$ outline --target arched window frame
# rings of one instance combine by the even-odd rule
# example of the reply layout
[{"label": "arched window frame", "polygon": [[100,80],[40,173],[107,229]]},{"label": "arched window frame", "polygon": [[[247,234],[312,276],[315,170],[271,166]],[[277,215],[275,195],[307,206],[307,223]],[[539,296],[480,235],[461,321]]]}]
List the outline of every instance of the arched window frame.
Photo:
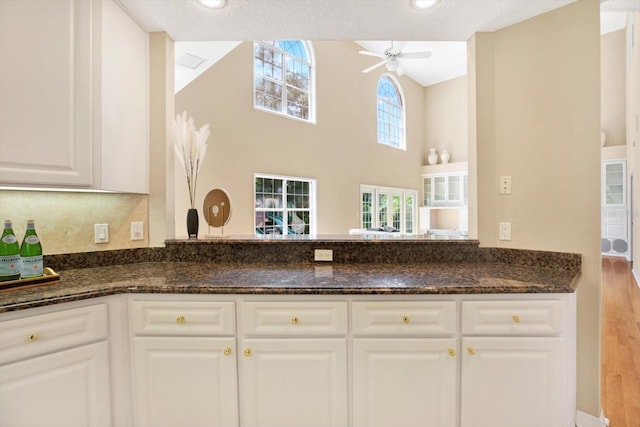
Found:
[{"label": "arched window frame", "polygon": [[[301,40],[273,40],[271,41],[255,41],[253,52],[253,68],[254,72],[253,87],[253,96],[254,108],[305,122],[316,123],[315,92],[315,62],[314,53],[310,42]],[[308,112],[307,117],[301,117],[297,115],[289,113],[288,108],[289,93],[292,87],[286,83],[287,67],[290,63],[298,63],[309,67],[308,89],[306,91],[308,98]],[[259,101],[260,93],[259,86],[263,80],[282,88],[278,97],[273,99],[279,99],[280,104],[279,108],[270,108]],[[266,49],[277,55],[282,55],[283,60],[281,62],[283,70],[278,76],[276,72],[266,71],[265,62],[259,58],[259,49]],[[292,41],[299,42],[304,50],[304,55],[306,55],[306,61],[302,58],[282,48],[279,44],[286,41]]]},{"label": "arched window frame", "polygon": [[[376,88],[376,95],[377,139],[378,143],[402,150],[406,150],[406,123],[405,100],[402,89],[398,81],[391,74],[383,74],[379,79]],[[381,83],[388,81],[395,91],[395,97],[396,95],[400,103],[394,103],[389,97],[381,96],[380,91]],[[396,112],[396,117],[391,116]]]}]

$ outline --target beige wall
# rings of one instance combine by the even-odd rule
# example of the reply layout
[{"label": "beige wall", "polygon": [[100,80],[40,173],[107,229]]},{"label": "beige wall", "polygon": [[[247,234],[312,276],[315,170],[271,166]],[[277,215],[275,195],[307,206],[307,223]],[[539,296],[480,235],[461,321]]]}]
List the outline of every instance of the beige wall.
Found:
[{"label": "beige wall", "polygon": [[[630,37],[634,37],[631,60],[625,69],[627,85],[626,92],[626,124],[627,152],[627,163],[629,176],[634,175],[634,181],[632,197],[633,211],[632,210],[633,221],[636,225],[632,229],[634,275],[639,282],[638,266],[640,266],[640,226],[640,216],[639,212],[640,204],[640,182],[638,178],[639,174],[634,170],[640,165],[640,43],[640,12],[628,13],[626,30],[627,38],[625,45],[625,58],[628,58],[628,48],[630,41]],[[635,30],[633,36],[630,30],[633,22]]]},{"label": "beige wall", "polygon": [[626,57],[625,29],[601,35],[601,126],[606,135],[606,146],[622,145],[626,144]]},{"label": "beige wall", "polygon": [[[399,150],[376,143],[376,84],[385,67],[367,74],[361,73],[373,60],[357,53],[360,47],[352,42],[321,41],[312,43],[316,64],[317,124],[310,124],[254,109],[252,98],[253,66],[252,43],[244,42],[176,95],[176,112],[185,111],[194,118],[197,128],[209,122],[211,129],[207,154],[198,179],[196,204],[200,212],[200,235],[209,234],[202,213],[202,205],[205,195],[214,188],[223,188],[229,193],[232,206],[232,216],[224,234],[253,234],[253,174],[257,172],[317,179],[318,234],[346,234],[350,228],[359,227],[359,185],[364,184],[419,189],[424,141],[424,88],[405,76],[398,77],[406,102],[407,151]],[[180,165],[176,165],[175,187],[176,191],[176,236],[186,236],[185,218],[188,205],[188,196],[184,173]],[[220,234],[222,230],[211,230],[212,234]]]},{"label": "beige wall", "polygon": [[[20,241],[24,233],[26,220],[33,218],[36,222],[36,230],[41,239],[44,255],[144,247],[148,246],[147,232],[148,226],[148,196],[136,194],[86,193],[28,191],[6,190],[0,192],[0,220],[9,219],[13,220],[14,230]],[[94,244],[94,226],[97,222],[109,224],[109,243]],[[144,221],[145,239],[140,241],[130,241],[130,225],[132,221]]]},{"label": "beige wall", "polygon": [[[469,80],[474,97],[469,109],[475,123],[470,140],[477,145],[469,149],[470,172],[478,177],[477,196],[478,236],[482,245],[579,253],[583,255],[583,267],[578,289],[577,408],[596,416],[600,408],[600,305],[601,271],[599,239],[600,217],[600,66],[599,3],[591,1],[580,1],[570,5],[491,34],[477,34],[471,44],[470,60],[474,61]],[[513,195],[498,196],[498,176],[512,176]],[[512,223],[512,241],[497,241],[498,222]]]},{"label": "beige wall", "polygon": [[[468,151],[467,100],[467,77],[463,76],[440,83],[428,86],[424,89],[425,99],[425,153],[429,152],[429,148],[436,148],[439,153],[445,148],[451,155],[451,162],[462,162],[468,160]],[[423,164],[427,164],[425,158]]]}]

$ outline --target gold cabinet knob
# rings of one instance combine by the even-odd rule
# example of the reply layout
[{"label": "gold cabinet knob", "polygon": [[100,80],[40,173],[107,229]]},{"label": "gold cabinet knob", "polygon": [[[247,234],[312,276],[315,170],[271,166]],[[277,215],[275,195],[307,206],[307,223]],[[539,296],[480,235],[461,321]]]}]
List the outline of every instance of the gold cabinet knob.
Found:
[{"label": "gold cabinet knob", "polygon": [[291,323],[295,325],[299,323],[299,318],[297,316],[293,316],[291,319]]},{"label": "gold cabinet knob", "polygon": [[226,357],[227,356],[232,354],[232,349],[230,347],[226,347],[223,351],[223,353]]},{"label": "gold cabinet knob", "polygon": [[475,355],[476,353],[475,349],[471,347],[468,347],[467,350],[469,355]]},{"label": "gold cabinet knob", "polygon": [[245,349],[243,353],[245,357],[250,357],[252,353],[251,349]]},{"label": "gold cabinet knob", "polygon": [[185,317],[181,315],[176,318],[176,323],[181,324],[183,324],[185,321]]},{"label": "gold cabinet knob", "polygon": [[512,318],[515,323],[520,323],[521,321],[521,319],[519,315],[513,315]]},{"label": "gold cabinet knob", "polygon": [[29,334],[31,335],[27,336],[27,341],[30,342],[34,342],[38,340],[39,339],[39,335],[35,334]]},{"label": "gold cabinet knob", "polygon": [[454,348],[449,348],[448,350],[448,354],[452,357],[454,357],[456,354],[456,352]]},{"label": "gold cabinet knob", "polygon": [[408,324],[410,322],[410,318],[407,316],[403,316],[402,319],[403,323]]}]

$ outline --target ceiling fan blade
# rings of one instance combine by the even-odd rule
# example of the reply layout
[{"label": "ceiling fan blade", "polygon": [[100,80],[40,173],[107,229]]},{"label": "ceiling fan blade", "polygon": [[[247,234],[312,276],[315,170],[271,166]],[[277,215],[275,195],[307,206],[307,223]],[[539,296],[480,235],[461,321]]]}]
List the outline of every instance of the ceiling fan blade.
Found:
[{"label": "ceiling fan blade", "polygon": [[385,61],[381,61],[374,65],[365,69],[361,72],[366,73],[367,73],[389,62],[389,60],[383,60]]},{"label": "ceiling fan blade", "polygon": [[426,52],[402,52],[399,56],[400,58],[407,59],[426,59],[431,57],[432,53],[428,51],[424,51]]},{"label": "ceiling fan blade", "polygon": [[371,56],[373,56],[379,58],[385,58],[385,56],[384,55],[379,53],[362,50],[357,53],[364,55]]}]

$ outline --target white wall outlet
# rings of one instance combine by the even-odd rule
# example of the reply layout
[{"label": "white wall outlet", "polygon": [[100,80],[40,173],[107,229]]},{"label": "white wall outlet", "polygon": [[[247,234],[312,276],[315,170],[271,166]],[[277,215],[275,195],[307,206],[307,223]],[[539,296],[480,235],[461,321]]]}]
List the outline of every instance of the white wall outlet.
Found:
[{"label": "white wall outlet", "polygon": [[510,195],[512,191],[511,176],[501,176],[499,179],[499,194],[504,195]]},{"label": "white wall outlet", "polygon": [[314,261],[333,261],[333,250],[321,249],[315,249],[314,252]]},{"label": "white wall outlet", "polygon": [[512,240],[511,239],[511,223],[507,222],[502,222],[500,223],[499,224],[499,240],[508,241]]},{"label": "white wall outlet", "polygon": [[144,238],[144,223],[142,222],[131,222],[130,229],[131,240],[133,241],[138,240],[143,240]]},{"label": "white wall outlet", "polygon": [[94,224],[94,239],[95,243],[108,243],[109,241],[109,235],[108,224]]}]

